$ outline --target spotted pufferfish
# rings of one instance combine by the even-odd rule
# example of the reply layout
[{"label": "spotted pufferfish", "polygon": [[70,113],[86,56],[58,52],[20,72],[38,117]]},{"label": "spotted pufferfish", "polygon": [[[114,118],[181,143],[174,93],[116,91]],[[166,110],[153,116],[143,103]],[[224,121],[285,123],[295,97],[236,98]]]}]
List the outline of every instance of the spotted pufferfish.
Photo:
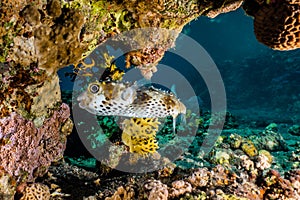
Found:
[{"label": "spotted pufferfish", "polygon": [[93,114],[103,116],[119,116],[139,118],[164,118],[168,116],[173,116],[173,128],[175,133],[176,117],[180,114],[186,115],[186,107],[173,93],[164,91],[156,88],[152,86],[148,87],[145,86],[139,87],[137,83],[121,82],[97,82],[90,83],[86,91],[79,95],[77,99],[79,102],[79,107]]}]

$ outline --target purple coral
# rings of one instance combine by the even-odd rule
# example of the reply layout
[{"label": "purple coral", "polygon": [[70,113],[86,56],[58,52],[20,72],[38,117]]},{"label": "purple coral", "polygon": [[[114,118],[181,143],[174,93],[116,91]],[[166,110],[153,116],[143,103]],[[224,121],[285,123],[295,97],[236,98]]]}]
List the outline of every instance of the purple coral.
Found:
[{"label": "purple coral", "polygon": [[3,144],[0,144],[0,166],[12,176],[26,178],[27,181],[33,181],[37,176],[42,174],[52,162],[57,160],[62,157],[64,151],[66,146],[66,135],[62,134],[60,130],[62,125],[66,122],[69,117],[70,113],[69,107],[65,104],[62,104],[58,110],[54,111],[52,116],[44,121],[43,125],[37,129],[33,122],[25,119],[16,113],[12,113],[10,116],[0,119],[0,140]]}]

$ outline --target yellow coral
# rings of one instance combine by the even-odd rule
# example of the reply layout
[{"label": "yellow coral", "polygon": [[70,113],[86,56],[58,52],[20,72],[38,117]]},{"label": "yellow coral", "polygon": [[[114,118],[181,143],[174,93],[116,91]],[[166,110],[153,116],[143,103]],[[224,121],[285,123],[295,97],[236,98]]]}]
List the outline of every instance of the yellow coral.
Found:
[{"label": "yellow coral", "polygon": [[96,61],[92,58],[88,58],[90,59],[89,63],[85,63],[85,61],[83,60],[74,65],[74,73],[81,76],[85,76],[90,77],[94,75],[91,70],[95,67],[99,67],[104,68],[109,70],[109,75],[108,75],[112,81],[120,81],[125,73],[124,71],[120,69],[113,63],[112,63],[114,59],[114,56],[111,56],[107,53],[103,53],[104,61],[106,62],[100,63],[96,63]]},{"label": "yellow coral", "polygon": [[270,164],[273,162],[273,157],[269,151],[265,150],[260,150],[259,153],[259,155],[264,155],[267,159]]},{"label": "yellow coral", "polygon": [[44,185],[40,183],[34,183],[26,187],[24,192],[23,195],[20,200],[39,200],[41,199],[46,200],[50,199],[50,191],[48,187],[49,186]]},{"label": "yellow coral", "polygon": [[118,69],[115,64],[112,64],[110,68],[111,75],[111,79],[114,81],[118,81],[122,80],[122,78],[125,73],[125,72]]},{"label": "yellow coral", "polygon": [[225,164],[229,164],[230,159],[230,155],[226,152],[222,151],[216,151],[215,156],[215,162],[218,164],[222,164],[220,165]]},{"label": "yellow coral", "polygon": [[241,197],[239,197],[233,194],[227,194],[223,193],[217,196],[225,200],[247,200],[247,198]]},{"label": "yellow coral", "polygon": [[155,138],[158,127],[160,123],[157,118],[130,118],[132,119],[128,119],[124,120],[123,124],[123,128],[122,139],[123,143],[129,147],[129,151],[133,153],[139,153],[137,154],[145,155],[149,153],[155,153],[158,148],[158,146],[157,142]]},{"label": "yellow coral", "polygon": [[248,140],[247,140],[245,141],[244,141],[241,147],[241,148],[248,156],[252,157],[257,155],[258,153],[258,152],[252,141]]},{"label": "yellow coral", "polygon": [[123,186],[119,186],[121,187],[118,187],[116,192],[110,197],[106,197],[105,200],[118,200],[120,199],[125,200],[129,200],[133,199],[135,193],[134,192],[133,188],[129,186],[128,185],[125,189]]}]

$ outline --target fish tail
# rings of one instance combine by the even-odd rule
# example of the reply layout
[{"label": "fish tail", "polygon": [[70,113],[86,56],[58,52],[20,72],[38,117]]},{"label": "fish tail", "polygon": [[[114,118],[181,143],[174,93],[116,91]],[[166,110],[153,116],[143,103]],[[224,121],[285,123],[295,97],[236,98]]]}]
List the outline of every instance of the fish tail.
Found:
[{"label": "fish tail", "polygon": [[180,122],[184,125],[186,125],[186,114],[182,114],[184,113],[180,114]]}]

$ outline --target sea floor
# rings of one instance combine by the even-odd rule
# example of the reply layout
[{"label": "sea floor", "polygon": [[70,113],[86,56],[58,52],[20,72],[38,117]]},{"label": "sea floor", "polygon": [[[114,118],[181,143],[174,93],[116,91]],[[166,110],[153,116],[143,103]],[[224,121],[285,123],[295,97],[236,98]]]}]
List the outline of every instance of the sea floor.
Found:
[{"label": "sea floor", "polygon": [[109,168],[89,156],[74,156],[66,155],[63,160],[50,166],[48,173],[36,181],[47,185],[50,189],[52,199],[127,199],[148,199],[152,200],[163,199],[283,199],[296,200],[300,198],[300,127],[291,121],[281,120],[271,113],[263,112],[252,112],[239,110],[227,120],[227,125],[211,151],[208,155],[201,155],[200,145],[205,131],[196,135],[189,149],[176,160],[167,164],[161,169],[146,173],[127,173]]}]

